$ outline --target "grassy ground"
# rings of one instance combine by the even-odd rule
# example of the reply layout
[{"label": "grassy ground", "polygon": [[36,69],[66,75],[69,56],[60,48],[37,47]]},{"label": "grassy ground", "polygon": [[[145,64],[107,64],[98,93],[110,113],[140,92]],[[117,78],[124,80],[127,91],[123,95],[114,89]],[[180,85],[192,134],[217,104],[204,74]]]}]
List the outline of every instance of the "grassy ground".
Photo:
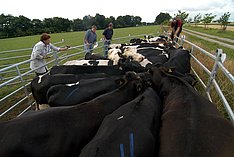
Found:
[{"label": "grassy ground", "polygon": [[196,27],[192,25],[188,26],[186,26],[184,27],[195,31],[196,31],[208,34],[213,35],[220,37],[232,39],[234,40],[234,31],[234,26],[231,26],[227,27],[227,28],[231,27],[229,28],[233,28],[232,30],[221,31],[220,28],[213,28],[209,26],[208,25],[208,29],[203,28],[205,27],[198,26]]}]

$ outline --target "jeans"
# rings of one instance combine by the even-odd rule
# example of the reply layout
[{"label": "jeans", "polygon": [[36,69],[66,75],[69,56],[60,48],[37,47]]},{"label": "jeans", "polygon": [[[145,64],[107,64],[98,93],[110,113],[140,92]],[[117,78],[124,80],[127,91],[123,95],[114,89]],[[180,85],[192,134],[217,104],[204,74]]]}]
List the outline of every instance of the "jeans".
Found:
[{"label": "jeans", "polygon": [[104,42],[103,49],[104,53],[104,57],[107,57],[108,55],[108,47],[111,43],[111,41],[109,40],[105,40]]},{"label": "jeans", "polygon": [[84,49],[86,53],[91,53],[93,49],[93,44],[92,43],[90,44],[84,44]]}]

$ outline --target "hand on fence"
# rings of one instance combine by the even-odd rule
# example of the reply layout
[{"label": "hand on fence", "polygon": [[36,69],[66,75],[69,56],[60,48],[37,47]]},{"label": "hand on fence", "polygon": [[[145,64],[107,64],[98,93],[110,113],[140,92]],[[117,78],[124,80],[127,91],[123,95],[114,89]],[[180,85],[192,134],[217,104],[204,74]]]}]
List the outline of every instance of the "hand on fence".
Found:
[{"label": "hand on fence", "polygon": [[65,46],[68,50],[71,46],[68,45]]}]

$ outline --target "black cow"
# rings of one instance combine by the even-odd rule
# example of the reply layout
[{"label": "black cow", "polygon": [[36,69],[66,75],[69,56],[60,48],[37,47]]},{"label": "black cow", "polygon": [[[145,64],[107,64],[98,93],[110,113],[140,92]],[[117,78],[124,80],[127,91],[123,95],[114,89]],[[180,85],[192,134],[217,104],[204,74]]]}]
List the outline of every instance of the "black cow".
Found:
[{"label": "black cow", "polygon": [[47,93],[47,97],[48,103],[50,107],[66,106],[70,106],[74,105],[91,100],[96,97],[103,94],[107,93],[117,88],[121,85],[121,81],[119,77],[113,76],[111,77],[105,78],[87,79],[83,79],[79,81],[76,85],[65,85],[61,84],[50,87]]},{"label": "black cow", "polygon": [[148,48],[146,49],[141,49],[137,50],[137,53],[139,53],[146,57],[146,58],[149,57],[153,56],[157,56],[163,53],[163,51],[161,50],[156,49],[152,48]]},{"label": "black cow", "polygon": [[176,71],[182,74],[190,73],[191,67],[190,58],[190,54],[188,53],[191,53],[187,50],[179,49],[175,49],[173,48],[168,51],[169,55],[169,60],[165,63],[164,64],[165,67],[170,68],[175,68]]},{"label": "black cow", "polygon": [[65,107],[51,108],[39,111],[34,114],[24,116],[5,122],[0,123],[0,157],[24,157],[28,156],[33,157],[53,157],[57,156],[62,157],[75,157],[79,156],[81,149],[93,138],[105,116],[111,113],[122,105],[136,98],[143,88],[143,84],[141,83],[141,79],[132,73],[128,73],[123,80],[123,85],[114,91],[98,97],[88,102],[70,107]]},{"label": "black cow", "polygon": [[90,53],[86,53],[85,56],[85,60],[109,60],[109,59],[99,54]]},{"label": "black cow", "polygon": [[47,75],[41,76],[34,78],[32,82],[31,83],[31,90],[34,98],[38,105],[39,104],[48,104],[48,101],[46,95],[49,88],[54,85],[62,84],[66,84],[75,83],[82,79],[99,78],[108,77],[109,75],[102,73],[97,73],[95,74],[83,74],[79,75],[67,74],[63,74]]},{"label": "black cow", "polygon": [[153,157],[157,155],[158,145],[158,136],[160,123],[161,109],[161,102],[157,94],[152,88],[148,88],[144,93],[132,101],[122,106],[115,111],[111,115],[106,116],[99,129],[96,135],[84,148],[81,153],[80,157],[121,157],[123,153],[124,156],[145,157]]},{"label": "black cow", "polygon": [[184,81],[177,77],[169,75],[161,71],[157,67],[153,71],[153,82],[154,86],[158,91],[160,96],[163,101],[163,105],[162,124],[160,131],[160,146],[159,157],[206,157],[234,157],[234,128],[232,124],[220,114],[215,105],[206,98],[202,96],[197,92],[189,85]]},{"label": "black cow", "polygon": [[139,44],[137,43],[147,42],[147,40],[138,38],[132,38],[134,39],[130,39],[130,43],[136,43]]},{"label": "black cow", "polygon": [[141,72],[145,72],[147,69],[141,66],[139,62],[135,61],[131,60],[133,59],[127,58],[124,58],[120,59],[118,63],[121,68],[125,71],[133,71],[138,73]]},{"label": "black cow", "polygon": [[51,76],[52,75],[57,74],[85,74],[100,73],[104,73],[110,75],[121,75],[125,74],[125,71],[120,70],[119,67],[120,66],[87,66],[71,65],[67,66],[65,65],[62,65],[58,66],[53,66],[50,71]]}]

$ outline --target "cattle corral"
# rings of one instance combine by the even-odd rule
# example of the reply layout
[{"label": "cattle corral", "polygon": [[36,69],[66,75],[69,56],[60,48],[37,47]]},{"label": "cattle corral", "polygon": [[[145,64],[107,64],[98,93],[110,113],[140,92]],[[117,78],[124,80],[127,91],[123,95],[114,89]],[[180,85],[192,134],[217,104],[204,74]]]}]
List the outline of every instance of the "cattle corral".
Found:
[{"label": "cattle corral", "polygon": [[[207,73],[208,73],[208,83],[202,81],[202,79],[199,77],[199,75],[194,68],[192,68],[193,73],[197,76],[199,81],[201,81],[201,84],[205,91],[205,93],[212,102],[212,98],[211,99],[210,91],[212,86],[217,90],[218,94],[221,98],[220,99],[223,103],[225,108],[232,123],[234,124],[234,116],[233,116],[232,108],[229,106],[229,103],[231,105],[232,102],[228,102],[222,92],[217,82],[215,81],[216,73],[219,67],[231,83],[233,85],[234,84],[234,79],[231,73],[228,72],[228,70],[223,66],[222,62],[225,62],[222,56],[224,56],[222,50],[220,49],[217,50],[217,56],[211,54],[197,46],[196,45],[184,39],[184,38],[181,38],[177,45],[181,46],[186,43],[187,44],[187,48],[191,50],[190,56],[191,55],[192,60],[193,60],[199,64],[200,67]],[[116,94],[119,96],[119,100],[116,99],[115,103],[119,101],[126,102],[127,104],[123,106],[127,108],[127,106],[133,106],[133,111],[130,110],[129,112],[133,112],[134,109],[141,108],[141,105],[144,106],[145,100],[147,103],[151,103],[149,101],[156,102],[160,104],[159,100],[148,100],[143,98],[146,97],[146,94],[148,98],[148,93],[151,93],[151,95],[154,95],[154,92],[151,91],[151,89],[146,90],[146,93],[143,94],[130,102],[130,98],[132,100],[133,98],[137,96],[135,95],[138,92],[142,90],[143,87],[145,84],[152,86],[152,83],[154,86],[153,87],[156,88],[156,92],[159,82],[155,80],[158,80],[158,73],[159,73],[158,68],[154,69],[151,71],[151,74],[139,74],[139,76],[136,73],[127,73],[127,75],[124,78],[120,78],[120,80],[116,78],[113,78],[113,80],[110,80],[110,87],[107,87],[106,91],[108,88],[109,90],[114,90],[114,88],[118,88],[118,87],[113,87],[113,89],[109,89],[111,88],[116,79],[117,79],[118,84],[116,85],[121,86],[123,84],[121,83],[123,81],[122,79],[125,79],[131,82],[132,85],[128,87],[134,91],[133,93],[129,93],[129,91],[125,91],[126,93],[129,93],[129,97],[124,97],[124,95],[122,94],[122,97],[120,97],[121,93]],[[19,101],[16,102],[12,107],[1,113],[1,117],[4,116],[5,113],[9,112],[15,108],[15,106],[21,106],[20,103],[23,102],[23,104],[28,104],[26,105],[26,110],[28,110],[36,103],[33,101],[32,94],[28,91],[27,85],[29,85],[29,83],[23,79],[28,74],[32,73],[33,71],[30,71],[23,74],[20,72],[19,66],[20,64],[11,67],[16,68],[17,73],[20,75],[12,79],[10,79],[0,85],[3,87],[4,85],[8,85],[10,83],[14,82],[14,80],[20,79],[20,82],[22,82],[23,86],[16,93],[21,90],[22,93],[25,94],[25,97]],[[98,132],[95,137],[98,139],[101,137],[104,139],[103,135],[102,127],[105,128],[105,123],[111,124],[113,120],[111,117],[114,117],[115,120],[117,118],[117,120],[125,119],[125,115],[123,114],[123,111],[127,111],[125,109],[122,109],[122,107],[113,112],[114,113],[108,116],[107,120],[103,122],[103,125]],[[53,65],[59,65],[65,62],[65,61],[70,60],[78,57],[76,57],[77,55],[83,56],[83,50],[73,54],[60,56],[52,52],[54,59],[50,61],[50,63],[47,63]],[[214,61],[213,69],[210,70],[207,68],[203,64],[199,62],[199,60],[195,56],[193,53],[195,49],[199,50],[202,53]],[[123,75],[126,72],[122,73],[124,68],[128,69],[126,71],[144,72],[144,68],[142,69],[138,65],[135,67],[135,65],[138,63],[131,64],[131,66],[128,66],[128,64],[125,63],[129,63],[127,59],[127,62],[121,62],[121,66],[122,69],[119,74]],[[56,73],[66,73],[69,75],[73,70],[68,71],[66,66],[55,66],[52,68],[51,73],[52,75],[55,75]],[[141,58],[142,54],[145,54],[142,52],[141,55],[135,56],[132,53],[127,53],[128,49],[125,48],[122,55],[126,57],[130,57],[132,61],[140,61],[141,62],[144,58]],[[90,150],[96,151],[97,154],[99,149],[103,151],[104,147],[95,148],[95,143],[98,143],[98,140],[96,142],[94,137],[94,143],[91,143],[84,148],[88,150],[82,150],[81,157],[86,151],[89,152]],[[80,72],[78,74],[91,73],[94,70],[87,70],[92,68],[92,66],[88,66],[86,65],[74,66],[75,71],[77,72],[77,69],[79,69]],[[116,40],[116,42],[113,43],[126,43],[132,38],[141,38],[143,35],[138,35],[138,36],[128,36],[128,37],[123,37]],[[191,115],[192,117],[189,118],[201,116],[201,118],[210,111],[208,108],[204,107],[204,110],[202,109],[203,106],[200,106],[200,108],[198,109],[200,111],[196,113],[197,115]],[[161,146],[163,150],[160,150],[160,154],[163,155],[164,153],[167,152],[167,149],[173,147],[171,146],[162,144]],[[149,128],[152,128],[149,124],[143,122],[145,125],[144,127],[148,132],[149,137],[152,137],[151,133],[153,132]],[[48,111],[41,111],[38,113],[41,115],[41,117],[44,115],[42,114],[43,112],[47,112],[48,114],[44,114],[49,116],[49,112],[51,111],[52,114],[55,113],[57,115],[55,110],[53,113],[53,109],[50,109]],[[169,90],[169,91],[164,91],[165,94],[176,89],[172,88],[169,86],[169,89],[166,88],[169,85],[165,84],[163,86],[165,88],[165,90]],[[207,104],[209,104],[212,109],[214,106],[204,98],[202,98],[201,104],[204,104],[205,101]],[[94,84],[102,84],[101,82],[104,80],[106,76],[104,74],[103,79],[95,80]],[[181,76],[180,73],[186,73],[190,68],[186,69],[186,67],[183,68],[182,71],[179,71],[179,75],[176,73],[175,74]],[[135,137],[135,134],[133,134],[131,131],[129,135],[129,138],[132,140],[139,137]],[[58,90],[54,88],[50,90],[49,95],[53,95],[53,93],[58,93],[56,92]],[[60,98],[64,99],[61,95],[58,95],[58,98],[53,98],[55,100],[59,101],[59,103],[67,103],[60,100],[56,100]],[[102,101],[105,102],[103,98],[98,97],[96,99],[90,98],[90,100],[84,100],[94,102],[94,100],[103,99]],[[233,144],[232,137],[233,135],[231,133],[227,132],[227,135],[230,135],[231,139],[229,144]],[[147,151],[147,156],[153,155],[149,153],[154,149],[149,148]],[[100,119],[97,119],[101,117],[95,117],[95,115],[93,120],[99,121],[97,124],[100,125]],[[149,75],[153,75],[153,82],[150,82],[148,77]],[[225,148],[226,145],[222,147],[225,148],[226,150],[223,151],[230,151],[230,154],[232,153],[229,147],[231,146]],[[173,69],[170,69],[171,64],[167,64],[169,69],[169,73],[172,70],[172,75],[174,71]],[[95,52],[99,52],[100,54],[102,47],[98,47]],[[162,139],[166,141],[168,135],[165,134],[165,136],[163,135]],[[191,85],[194,85],[194,81],[187,80]],[[120,145],[121,147],[125,146],[128,147],[126,143],[124,144],[123,142],[121,146],[121,142]],[[208,133],[207,136],[203,136],[208,139],[207,140],[212,140],[209,137]],[[155,58],[148,58],[151,62],[153,62]],[[170,99],[168,101],[174,101],[175,105],[177,101],[176,99],[172,100]],[[174,119],[175,123],[182,123],[176,119]],[[214,124],[214,130],[220,127]],[[215,115],[217,114],[215,110],[210,113]],[[182,88],[185,88],[184,90],[187,90],[184,86],[181,86],[181,89],[177,88],[183,91]],[[182,55],[184,50],[175,49],[178,50],[182,53],[180,53]],[[7,97],[1,99],[1,102],[7,101],[3,99],[6,99]],[[72,108],[76,108],[76,107],[70,107],[67,109],[72,111]],[[160,113],[154,113],[156,117],[159,116]],[[77,46],[73,48],[82,48],[83,46]],[[144,83],[141,82],[139,83],[139,78],[142,79]],[[1,72],[5,70],[8,70],[8,68],[4,68],[4,70],[1,69]],[[168,77],[172,77],[172,79],[174,79],[174,76],[172,76],[169,74]],[[180,116],[185,116],[184,119],[186,119],[186,113]],[[165,76],[167,76],[167,74],[164,75],[163,73],[162,77],[164,79]],[[176,81],[173,81],[169,83],[172,84],[175,83]],[[71,87],[75,87],[77,84],[73,84]],[[194,95],[192,93],[193,97],[197,97],[197,94]],[[154,115],[149,115],[147,118],[152,119],[150,116]],[[96,68],[96,71],[100,71],[98,67]],[[143,120],[144,118],[139,118],[139,121]],[[72,89],[72,93],[75,92],[75,89]],[[135,145],[136,148],[140,148],[138,145]],[[27,112],[25,116],[22,116],[24,118],[26,116],[27,119]],[[78,80],[80,79],[81,76],[78,76]],[[77,102],[73,102],[74,104],[71,105],[77,104]],[[97,125],[96,124],[95,130],[97,130]],[[163,128],[162,129],[168,130],[168,128]],[[215,137],[219,135],[215,133]],[[71,88],[66,85],[66,88]],[[214,153],[221,153],[217,151]],[[178,104],[179,106],[184,103]],[[155,36],[156,34],[150,34]],[[118,62],[120,62],[119,58],[118,58]],[[24,63],[28,63],[30,60]],[[82,84],[82,82],[79,82],[79,84]],[[138,87],[135,90],[134,87]],[[129,100],[126,102],[127,98],[128,98]],[[112,113],[110,111],[106,113]],[[142,116],[142,114],[139,114],[139,116]],[[184,120],[184,123],[186,123],[186,120]],[[126,136],[123,136],[123,138],[126,138]],[[118,149],[114,151],[120,151]],[[82,98],[81,102],[84,101]],[[114,64],[113,69],[115,69]],[[61,79],[61,80],[66,80],[66,79]],[[135,80],[132,82],[130,80]],[[29,118],[31,113],[29,113]],[[199,148],[199,143],[197,143]],[[139,154],[141,150],[139,149]],[[160,45],[157,43],[157,46]],[[88,81],[88,84],[91,83]],[[61,91],[63,93],[64,87],[63,90]],[[56,105],[58,102],[55,102]],[[113,126],[114,129],[116,126]],[[188,89],[188,93],[190,93]],[[218,118],[222,118],[218,116]],[[87,156],[87,155],[83,155],[83,156]],[[211,119],[210,120],[215,122]],[[158,51],[158,48],[156,52]],[[147,66],[144,64],[144,66]],[[185,68],[185,71],[183,71]],[[103,71],[103,69],[100,70]],[[82,89],[81,87],[78,87]],[[136,92],[134,95],[134,92]],[[160,94],[163,94],[162,92]],[[70,94],[67,95],[70,96]],[[67,97],[64,98],[67,99]],[[52,100],[49,100],[51,102]],[[62,107],[61,110],[63,110]],[[147,109],[149,111],[150,109]],[[157,109],[157,111],[160,109]],[[140,113],[141,110],[139,110]],[[72,114],[70,115],[72,117]],[[68,117],[65,117],[65,119]],[[157,118],[157,121],[159,118]],[[58,127],[55,125],[55,127]],[[108,138],[106,139],[108,141]],[[130,153],[133,153],[130,151]],[[40,150],[40,145],[39,150]],[[11,96],[11,94],[9,96]]]}]

